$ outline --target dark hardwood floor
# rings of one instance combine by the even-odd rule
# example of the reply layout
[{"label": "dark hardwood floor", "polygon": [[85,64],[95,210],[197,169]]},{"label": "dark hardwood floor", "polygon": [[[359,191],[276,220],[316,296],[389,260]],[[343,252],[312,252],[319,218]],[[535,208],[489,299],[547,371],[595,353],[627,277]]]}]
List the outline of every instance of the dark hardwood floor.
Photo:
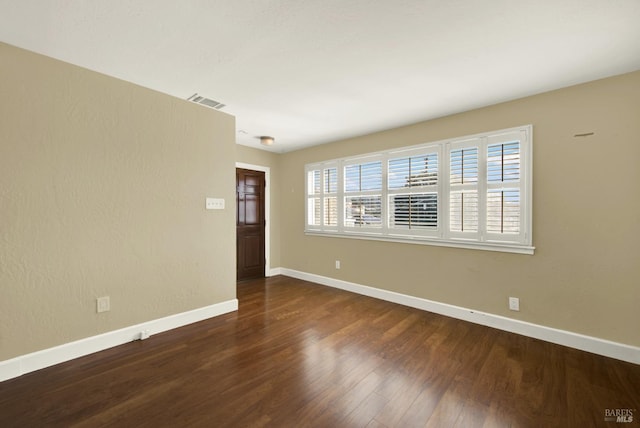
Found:
[{"label": "dark hardwood floor", "polygon": [[[635,365],[302,281],[282,276],[239,283],[239,311],[124,345],[0,383],[0,427],[224,427],[424,427],[589,427],[640,426],[640,366]],[[633,423],[605,422],[605,409],[633,409]]]}]

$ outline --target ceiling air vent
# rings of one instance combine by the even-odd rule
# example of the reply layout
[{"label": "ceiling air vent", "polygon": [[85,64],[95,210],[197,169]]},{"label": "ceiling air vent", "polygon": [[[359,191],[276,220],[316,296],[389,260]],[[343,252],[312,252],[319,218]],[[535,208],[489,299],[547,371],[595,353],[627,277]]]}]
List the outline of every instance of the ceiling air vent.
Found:
[{"label": "ceiling air vent", "polygon": [[217,101],[201,96],[196,93],[195,94],[188,98],[187,100],[196,103],[218,110],[222,109],[226,105]]}]

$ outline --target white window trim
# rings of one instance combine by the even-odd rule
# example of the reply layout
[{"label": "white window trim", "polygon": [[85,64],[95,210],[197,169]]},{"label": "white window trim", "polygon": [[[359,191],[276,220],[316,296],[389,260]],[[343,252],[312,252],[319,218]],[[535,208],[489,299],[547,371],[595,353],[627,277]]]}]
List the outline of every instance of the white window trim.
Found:
[{"label": "white window trim", "polygon": [[[533,255],[535,248],[532,244],[532,166],[533,160],[532,125],[523,126],[389,150],[305,165],[305,234],[312,236],[323,236],[395,242],[504,252]],[[507,235],[498,236],[487,233],[485,229],[486,207],[481,204],[479,208],[478,232],[470,234],[449,231],[449,204],[450,190],[449,177],[450,151],[452,147],[462,147],[469,142],[477,143],[479,154],[479,168],[477,189],[480,198],[485,199],[487,190],[486,169],[486,152],[488,145],[512,135],[519,133],[521,159],[519,188],[521,193],[521,213],[520,234],[515,236],[513,241],[507,240]],[[397,229],[389,227],[389,196],[399,192],[388,188],[388,160],[420,153],[436,151],[438,155],[438,228],[420,229]],[[381,192],[372,192],[382,195],[382,227],[345,227],[344,222],[344,166],[369,162],[378,160],[382,161],[382,172],[383,188]],[[318,169],[323,170],[327,168],[338,168],[338,225],[330,227],[308,225],[309,172]]]}]

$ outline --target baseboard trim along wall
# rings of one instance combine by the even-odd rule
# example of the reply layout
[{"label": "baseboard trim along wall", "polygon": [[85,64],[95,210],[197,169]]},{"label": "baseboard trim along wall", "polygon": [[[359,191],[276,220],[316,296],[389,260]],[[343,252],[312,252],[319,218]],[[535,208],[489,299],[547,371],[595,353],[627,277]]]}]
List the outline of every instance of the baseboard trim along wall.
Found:
[{"label": "baseboard trim along wall", "polygon": [[0,362],[0,382],[34,371],[113,347],[136,340],[142,339],[141,335],[149,336],[180,327],[227,313],[238,310],[238,299],[233,299],[216,304],[150,321],[109,332],[17,357],[12,359]]},{"label": "baseboard trim along wall", "polygon": [[[270,276],[283,275],[324,285],[391,302],[514,333],[640,365],[640,348],[585,335],[535,324],[416,297],[287,268],[274,268],[270,270]],[[34,371],[136,340],[140,340],[142,331],[150,336],[156,334],[227,313],[238,310],[238,299],[233,299],[224,302],[127,327],[21,356],[0,362],[0,382]]]},{"label": "baseboard trim along wall", "polygon": [[271,270],[270,268],[269,274],[268,276],[270,277],[280,275],[282,274],[282,268],[272,268]]},{"label": "baseboard trim along wall", "polygon": [[411,296],[336,279],[285,268],[272,269],[272,272],[276,271],[283,275],[320,284],[395,303],[475,323],[569,347],[640,365],[640,348],[585,335],[513,319],[501,316]]}]

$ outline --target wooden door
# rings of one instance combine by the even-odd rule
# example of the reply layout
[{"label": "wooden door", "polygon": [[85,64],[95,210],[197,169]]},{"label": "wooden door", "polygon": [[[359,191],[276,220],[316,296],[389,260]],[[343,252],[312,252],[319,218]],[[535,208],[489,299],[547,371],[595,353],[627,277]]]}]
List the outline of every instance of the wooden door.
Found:
[{"label": "wooden door", "polygon": [[243,169],[237,168],[236,174],[237,189],[236,193],[237,219],[237,280],[241,280],[264,277],[265,267],[265,212],[264,208],[265,176],[264,172]]}]

